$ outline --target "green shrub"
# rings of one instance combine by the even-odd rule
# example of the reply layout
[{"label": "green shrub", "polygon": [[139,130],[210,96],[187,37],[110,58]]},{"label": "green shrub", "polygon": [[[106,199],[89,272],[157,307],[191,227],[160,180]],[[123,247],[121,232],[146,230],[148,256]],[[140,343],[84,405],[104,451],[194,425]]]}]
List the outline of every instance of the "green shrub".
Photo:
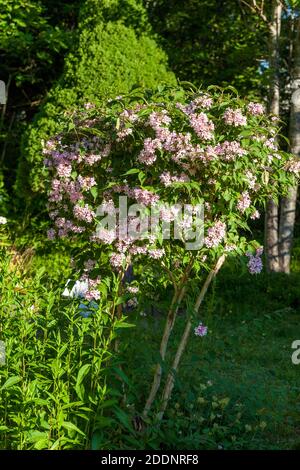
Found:
[{"label": "green shrub", "polygon": [[[82,9],[77,44],[74,44],[74,50],[66,57],[64,73],[56,85],[50,91],[44,104],[37,115],[34,121],[23,137],[21,159],[18,171],[16,187],[18,193],[22,198],[44,190],[45,173],[43,169],[43,159],[41,141],[48,138],[60,130],[60,123],[59,116],[63,111],[71,109],[85,102],[92,101],[98,103],[108,98],[127,92],[135,85],[151,88],[155,86],[160,82],[175,83],[175,77],[166,67],[166,56],[158,47],[148,25],[146,13],[138,0],[106,0],[100,4],[90,0],[85,3]],[[35,197],[34,205],[39,201]]]},{"label": "green shrub", "polygon": [[[78,307],[79,300],[65,299],[61,297],[66,268],[62,265],[66,260],[60,258],[59,269],[57,263],[58,258],[43,259],[43,266],[37,267],[42,260],[34,260],[30,250],[10,256],[3,248],[0,253],[0,449],[14,450],[37,449],[80,449],[89,448],[93,433],[111,421],[106,415],[116,402],[110,398],[111,390],[108,383],[114,361],[112,344],[116,335],[116,324],[109,314],[109,303],[95,311],[89,318],[83,318]],[[60,274],[60,286],[55,279]]]}]

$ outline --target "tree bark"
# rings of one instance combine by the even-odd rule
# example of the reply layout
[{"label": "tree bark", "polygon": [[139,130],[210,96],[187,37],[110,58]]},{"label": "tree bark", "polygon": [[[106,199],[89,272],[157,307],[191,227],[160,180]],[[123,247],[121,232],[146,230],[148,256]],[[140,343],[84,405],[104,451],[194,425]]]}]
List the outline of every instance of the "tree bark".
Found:
[{"label": "tree bark", "polygon": [[[291,98],[289,131],[290,145],[290,150],[296,157],[300,157],[300,18],[298,17],[296,21],[296,36],[293,51],[293,63],[291,75],[292,76],[291,85],[291,89],[292,93]],[[298,189],[296,185],[290,192],[289,197],[283,198],[281,203],[280,226],[280,270],[283,272],[288,274],[290,271],[290,265],[293,236],[296,212],[297,195]]]},{"label": "tree bark", "polygon": [[[190,319],[188,320],[179,345],[172,365],[172,369],[169,373],[167,379],[162,396],[162,402],[161,406],[160,411],[157,416],[157,420],[161,421],[169,401],[174,385],[175,376],[174,375],[177,371],[181,357],[186,347],[189,335],[192,328],[192,323]],[[206,293],[212,281],[219,271],[223,264],[225,260],[225,255],[222,255],[218,260],[214,268],[210,272],[197,298],[194,308],[195,313],[197,313],[202,303]]]},{"label": "tree bark", "polygon": [[[194,258],[192,257],[175,291],[168,314],[163,335],[161,342],[160,349],[160,355],[162,364],[165,359],[169,339],[173,329],[177,315],[178,309],[185,295],[186,289],[186,283],[193,265]],[[147,418],[149,412],[158,392],[161,382],[163,368],[161,363],[157,363],[153,379],[152,386],[143,411],[143,417]]]},{"label": "tree bark", "polygon": [[[280,57],[279,42],[281,26],[281,20],[282,8],[281,3],[277,0],[273,0],[273,6],[272,19],[269,24],[270,44],[269,60],[272,77],[270,88],[269,112],[276,116],[279,116],[280,106],[279,66]],[[265,222],[265,235],[266,261],[267,271],[272,272],[277,272],[280,270],[279,255],[279,213],[278,206],[275,201],[269,200],[267,204]]]}]

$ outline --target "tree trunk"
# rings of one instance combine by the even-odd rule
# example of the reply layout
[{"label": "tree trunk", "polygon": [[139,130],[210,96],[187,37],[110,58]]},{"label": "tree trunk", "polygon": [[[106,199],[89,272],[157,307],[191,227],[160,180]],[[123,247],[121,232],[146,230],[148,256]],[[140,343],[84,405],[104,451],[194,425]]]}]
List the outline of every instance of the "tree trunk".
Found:
[{"label": "tree trunk", "polygon": [[158,392],[161,382],[162,374],[163,370],[162,368],[162,364],[165,360],[167,350],[168,342],[174,326],[178,310],[179,307],[185,295],[186,289],[186,284],[194,262],[194,257],[192,257],[187,267],[186,268],[177,288],[175,290],[174,294],[168,314],[163,335],[161,342],[160,349],[160,353],[161,361],[156,366],[151,389],[148,397],[146,403],[143,413],[143,417],[147,418],[149,412]]},{"label": "tree trunk", "polygon": [[[192,328],[192,324],[191,319],[188,319],[177,350],[174,359],[172,366],[172,370],[169,372],[162,396],[162,402],[160,410],[157,416],[158,421],[161,421],[169,401],[174,385],[175,377],[175,373],[177,372],[180,360],[185,350],[190,333]],[[197,314],[205,296],[208,289],[212,281],[218,273],[224,262],[226,256],[223,254],[218,260],[214,268],[210,272],[196,300],[194,308],[195,313]]]},{"label": "tree trunk", "polygon": [[[292,95],[291,97],[289,135],[290,141],[290,150],[295,156],[300,157],[300,17],[296,21],[296,37],[293,52],[293,65],[291,75],[291,87]],[[289,197],[283,198],[281,206],[280,223],[280,267],[282,272],[286,273],[290,273],[290,262],[296,211],[297,193],[297,186],[291,189]]]},{"label": "tree trunk", "polygon": [[[269,112],[279,117],[280,105],[279,67],[280,54],[279,45],[279,41],[281,25],[281,20],[282,8],[281,4],[278,0],[274,0],[273,7],[272,19],[269,25],[270,41],[270,48],[269,59],[272,78],[270,89]],[[274,201],[270,200],[267,205],[266,211],[265,228],[266,265],[269,272],[276,272],[280,271],[279,254],[279,213],[278,206]]]}]

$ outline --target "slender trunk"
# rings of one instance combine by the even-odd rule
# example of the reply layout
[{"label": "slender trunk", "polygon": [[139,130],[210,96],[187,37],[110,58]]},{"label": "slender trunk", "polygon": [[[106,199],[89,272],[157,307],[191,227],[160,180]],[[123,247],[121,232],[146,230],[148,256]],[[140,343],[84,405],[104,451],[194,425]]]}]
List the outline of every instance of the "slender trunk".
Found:
[{"label": "slender trunk", "polygon": [[[291,95],[290,118],[289,136],[290,140],[290,150],[295,156],[300,157],[300,18],[298,18],[296,22],[296,30],[297,30],[295,42],[293,50],[293,65],[291,75],[292,76],[291,83],[292,97]],[[281,271],[285,273],[290,273],[290,267],[291,252],[292,244],[296,212],[297,192],[297,185],[291,191],[289,197],[283,198],[281,206],[280,223],[280,263]]]},{"label": "slender trunk", "polygon": [[160,386],[162,374],[162,363],[165,359],[167,348],[168,343],[171,333],[173,329],[178,309],[182,301],[186,291],[186,283],[192,267],[193,263],[193,256],[183,275],[179,285],[175,291],[168,314],[162,339],[161,341],[160,350],[161,363],[157,363],[153,379],[152,386],[143,411],[143,417],[146,418],[156,397],[158,391]]},{"label": "slender trunk", "polygon": [[[274,115],[279,116],[280,106],[279,66],[280,54],[279,45],[279,41],[281,25],[281,20],[282,8],[281,4],[278,0],[274,0],[273,5],[272,21],[271,21],[269,26],[270,42],[270,48],[269,59],[272,78],[270,89],[269,111]],[[267,204],[266,212],[265,227],[266,262],[268,271],[278,272],[280,270],[279,259],[279,213],[278,206],[274,201],[270,200]]]},{"label": "slender trunk", "polygon": [[[174,385],[175,375],[174,375],[177,371],[181,357],[186,347],[189,335],[192,327],[192,323],[190,319],[189,319],[186,324],[184,332],[182,336],[174,359],[171,372],[169,372],[162,396],[162,403],[160,411],[157,416],[158,420],[162,420],[165,411],[169,401]],[[210,272],[200,292],[195,304],[194,309],[195,313],[197,313],[201,305],[209,286],[216,275],[222,266],[225,260],[225,255],[222,255],[218,260],[214,268]]]}]

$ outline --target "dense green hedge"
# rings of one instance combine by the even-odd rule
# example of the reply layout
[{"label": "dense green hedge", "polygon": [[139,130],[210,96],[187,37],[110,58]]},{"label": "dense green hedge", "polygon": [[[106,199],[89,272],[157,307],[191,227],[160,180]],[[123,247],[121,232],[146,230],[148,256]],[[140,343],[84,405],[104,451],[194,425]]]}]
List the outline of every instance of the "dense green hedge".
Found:
[{"label": "dense green hedge", "polygon": [[156,87],[158,83],[175,83],[176,79],[172,72],[168,71],[166,54],[157,46],[150,29],[145,11],[138,0],[105,0],[101,3],[94,0],[87,0],[82,9],[77,44],[73,44],[75,49],[66,56],[64,74],[50,91],[44,104],[41,108],[34,121],[23,137],[22,150],[16,185],[17,193],[21,194],[23,198],[43,191],[45,184],[45,170],[43,166],[43,156],[41,150],[41,141],[59,131],[60,125],[59,115],[63,110],[70,109],[87,101],[100,102],[106,99],[129,91],[133,86],[138,85],[147,88]]}]

